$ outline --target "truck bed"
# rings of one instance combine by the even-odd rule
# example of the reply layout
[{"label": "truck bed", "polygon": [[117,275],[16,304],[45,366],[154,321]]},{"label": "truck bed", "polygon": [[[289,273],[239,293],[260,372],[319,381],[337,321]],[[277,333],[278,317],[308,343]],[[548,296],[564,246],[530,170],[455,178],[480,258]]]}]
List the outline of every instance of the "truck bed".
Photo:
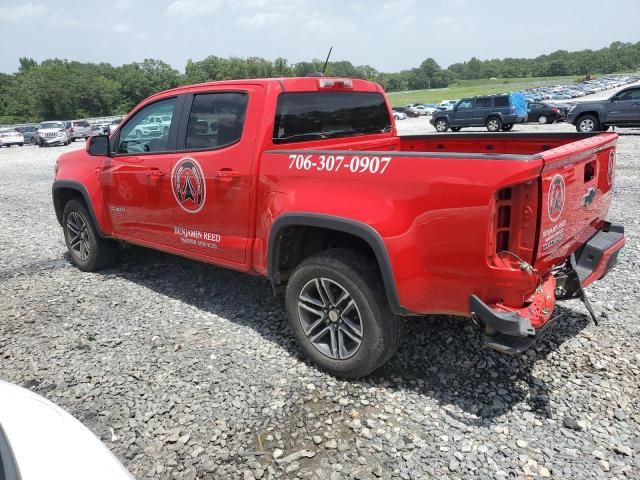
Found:
[{"label": "truck bed", "polygon": [[534,155],[582,140],[602,135],[598,133],[583,134],[567,132],[567,133],[492,133],[448,134],[414,135],[400,136],[400,151],[407,152],[438,153],[467,153],[489,155],[499,154],[504,155]]}]

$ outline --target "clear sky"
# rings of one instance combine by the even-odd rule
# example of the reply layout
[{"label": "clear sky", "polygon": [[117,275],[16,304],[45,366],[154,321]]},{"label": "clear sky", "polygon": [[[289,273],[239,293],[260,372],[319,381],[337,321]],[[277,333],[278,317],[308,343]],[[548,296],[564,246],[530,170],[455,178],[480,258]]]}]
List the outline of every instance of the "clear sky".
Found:
[{"label": "clear sky", "polygon": [[92,62],[107,62],[116,65],[157,57],[183,72],[187,58],[198,60],[212,54],[219,56],[258,56],[270,59],[282,56],[292,62],[324,57],[330,45],[334,47],[333,60],[348,60],[357,65],[368,64],[381,71],[396,71],[417,66],[425,58],[432,57],[442,66],[471,58],[528,57],[561,49],[574,50],[607,46],[614,40],[633,42],[640,41],[640,0],[539,0],[533,1],[499,0],[212,0],[0,0],[0,72],[12,73],[18,69],[18,56],[32,57],[39,61],[53,57]]}]

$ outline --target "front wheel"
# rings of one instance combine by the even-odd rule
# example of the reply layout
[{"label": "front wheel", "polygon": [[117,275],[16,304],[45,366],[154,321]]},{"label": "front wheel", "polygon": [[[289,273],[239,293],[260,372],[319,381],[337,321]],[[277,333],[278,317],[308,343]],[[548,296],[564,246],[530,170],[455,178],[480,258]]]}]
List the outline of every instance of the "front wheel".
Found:
[{"label": "front wheel", "polygon": [[600,127],[598,119],[594,116],[590,115],[585,115],[580,117],[576,123],[576,130],[581,133],[589,133],[593,131],[599,131]]},{"label": "front wheel", "polygon": [[346,378],[359,378],[372,372],[384,364],[395,352],[400,344],[402,332],[402,321],[392,313],[387,302],[379,271],[371,259],[355,251],[344,249],[330,249],[306,259],[294,271],[288,283],[286,293],[286,303],[289,325],[304,353],[321,368],[336,376]]},{"label": "front wheel", "polygon": [[540,124],[544,124],[548,123],[548,117],[545,115],[540,115],[538,118],[538,123]]},{"label": "front wheel", "polygon": [[498,132],[502,127],[502,121],[497,117],[490,117],[486,122],[486,127],[489,132]]},{"label": "front wheel", "polygon": [[118,247],[115,241],[100,237],[84,203],[78,199],[72,199],[66,204],[63,214],[63,226],[65,241],[73,263],[82,271],[95,271],[113,264],[117,257]]},{"label": "front wheel", "polygon": [[447,131],[449,127],[449,122],[445,119],[437,119],[434,124],[436,131],[443,133]]}]

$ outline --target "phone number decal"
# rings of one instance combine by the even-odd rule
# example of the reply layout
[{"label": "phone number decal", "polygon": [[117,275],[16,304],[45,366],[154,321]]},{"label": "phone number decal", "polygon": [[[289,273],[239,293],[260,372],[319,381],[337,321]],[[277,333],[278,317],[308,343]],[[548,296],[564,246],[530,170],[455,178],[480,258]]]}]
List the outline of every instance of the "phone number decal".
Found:
[{"label": "phone number decal", "polygon": [[314,170],[318,171],[335,172],[345,171],[353,173],[384,174],[391,162],[392,157],[365,156],[353,156],[348,158],[343,155],[319,155],[311,154],[307,155],[299,154],[291,154],[289,157],[289,169],[308,171]]}]

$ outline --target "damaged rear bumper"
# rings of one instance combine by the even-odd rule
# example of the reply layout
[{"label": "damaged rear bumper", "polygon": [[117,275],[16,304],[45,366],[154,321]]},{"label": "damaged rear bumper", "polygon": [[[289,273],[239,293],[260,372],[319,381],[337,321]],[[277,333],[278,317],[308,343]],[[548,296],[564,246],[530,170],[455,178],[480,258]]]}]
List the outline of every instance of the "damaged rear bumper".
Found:
[{"label": "damaged rear bumper", "polygon": [[583,288],[591,283],[604,277],[615,266],[620,251],[625,243],[624,230],[623,226],[606,223],[602,229],[592,237],[560,268],[549,273],[542,281],[525,307],[515,308],[500,304],[488,305],[475,295],[470,296],[470,310],[472,318],[483,330],[483,342],[486,346],[508,354],[518,354],[529,348],[558,320],[560,316],[552,317],[556,300],[579,298],[583,300],[595,320],[592,310],[584,294]]}]

